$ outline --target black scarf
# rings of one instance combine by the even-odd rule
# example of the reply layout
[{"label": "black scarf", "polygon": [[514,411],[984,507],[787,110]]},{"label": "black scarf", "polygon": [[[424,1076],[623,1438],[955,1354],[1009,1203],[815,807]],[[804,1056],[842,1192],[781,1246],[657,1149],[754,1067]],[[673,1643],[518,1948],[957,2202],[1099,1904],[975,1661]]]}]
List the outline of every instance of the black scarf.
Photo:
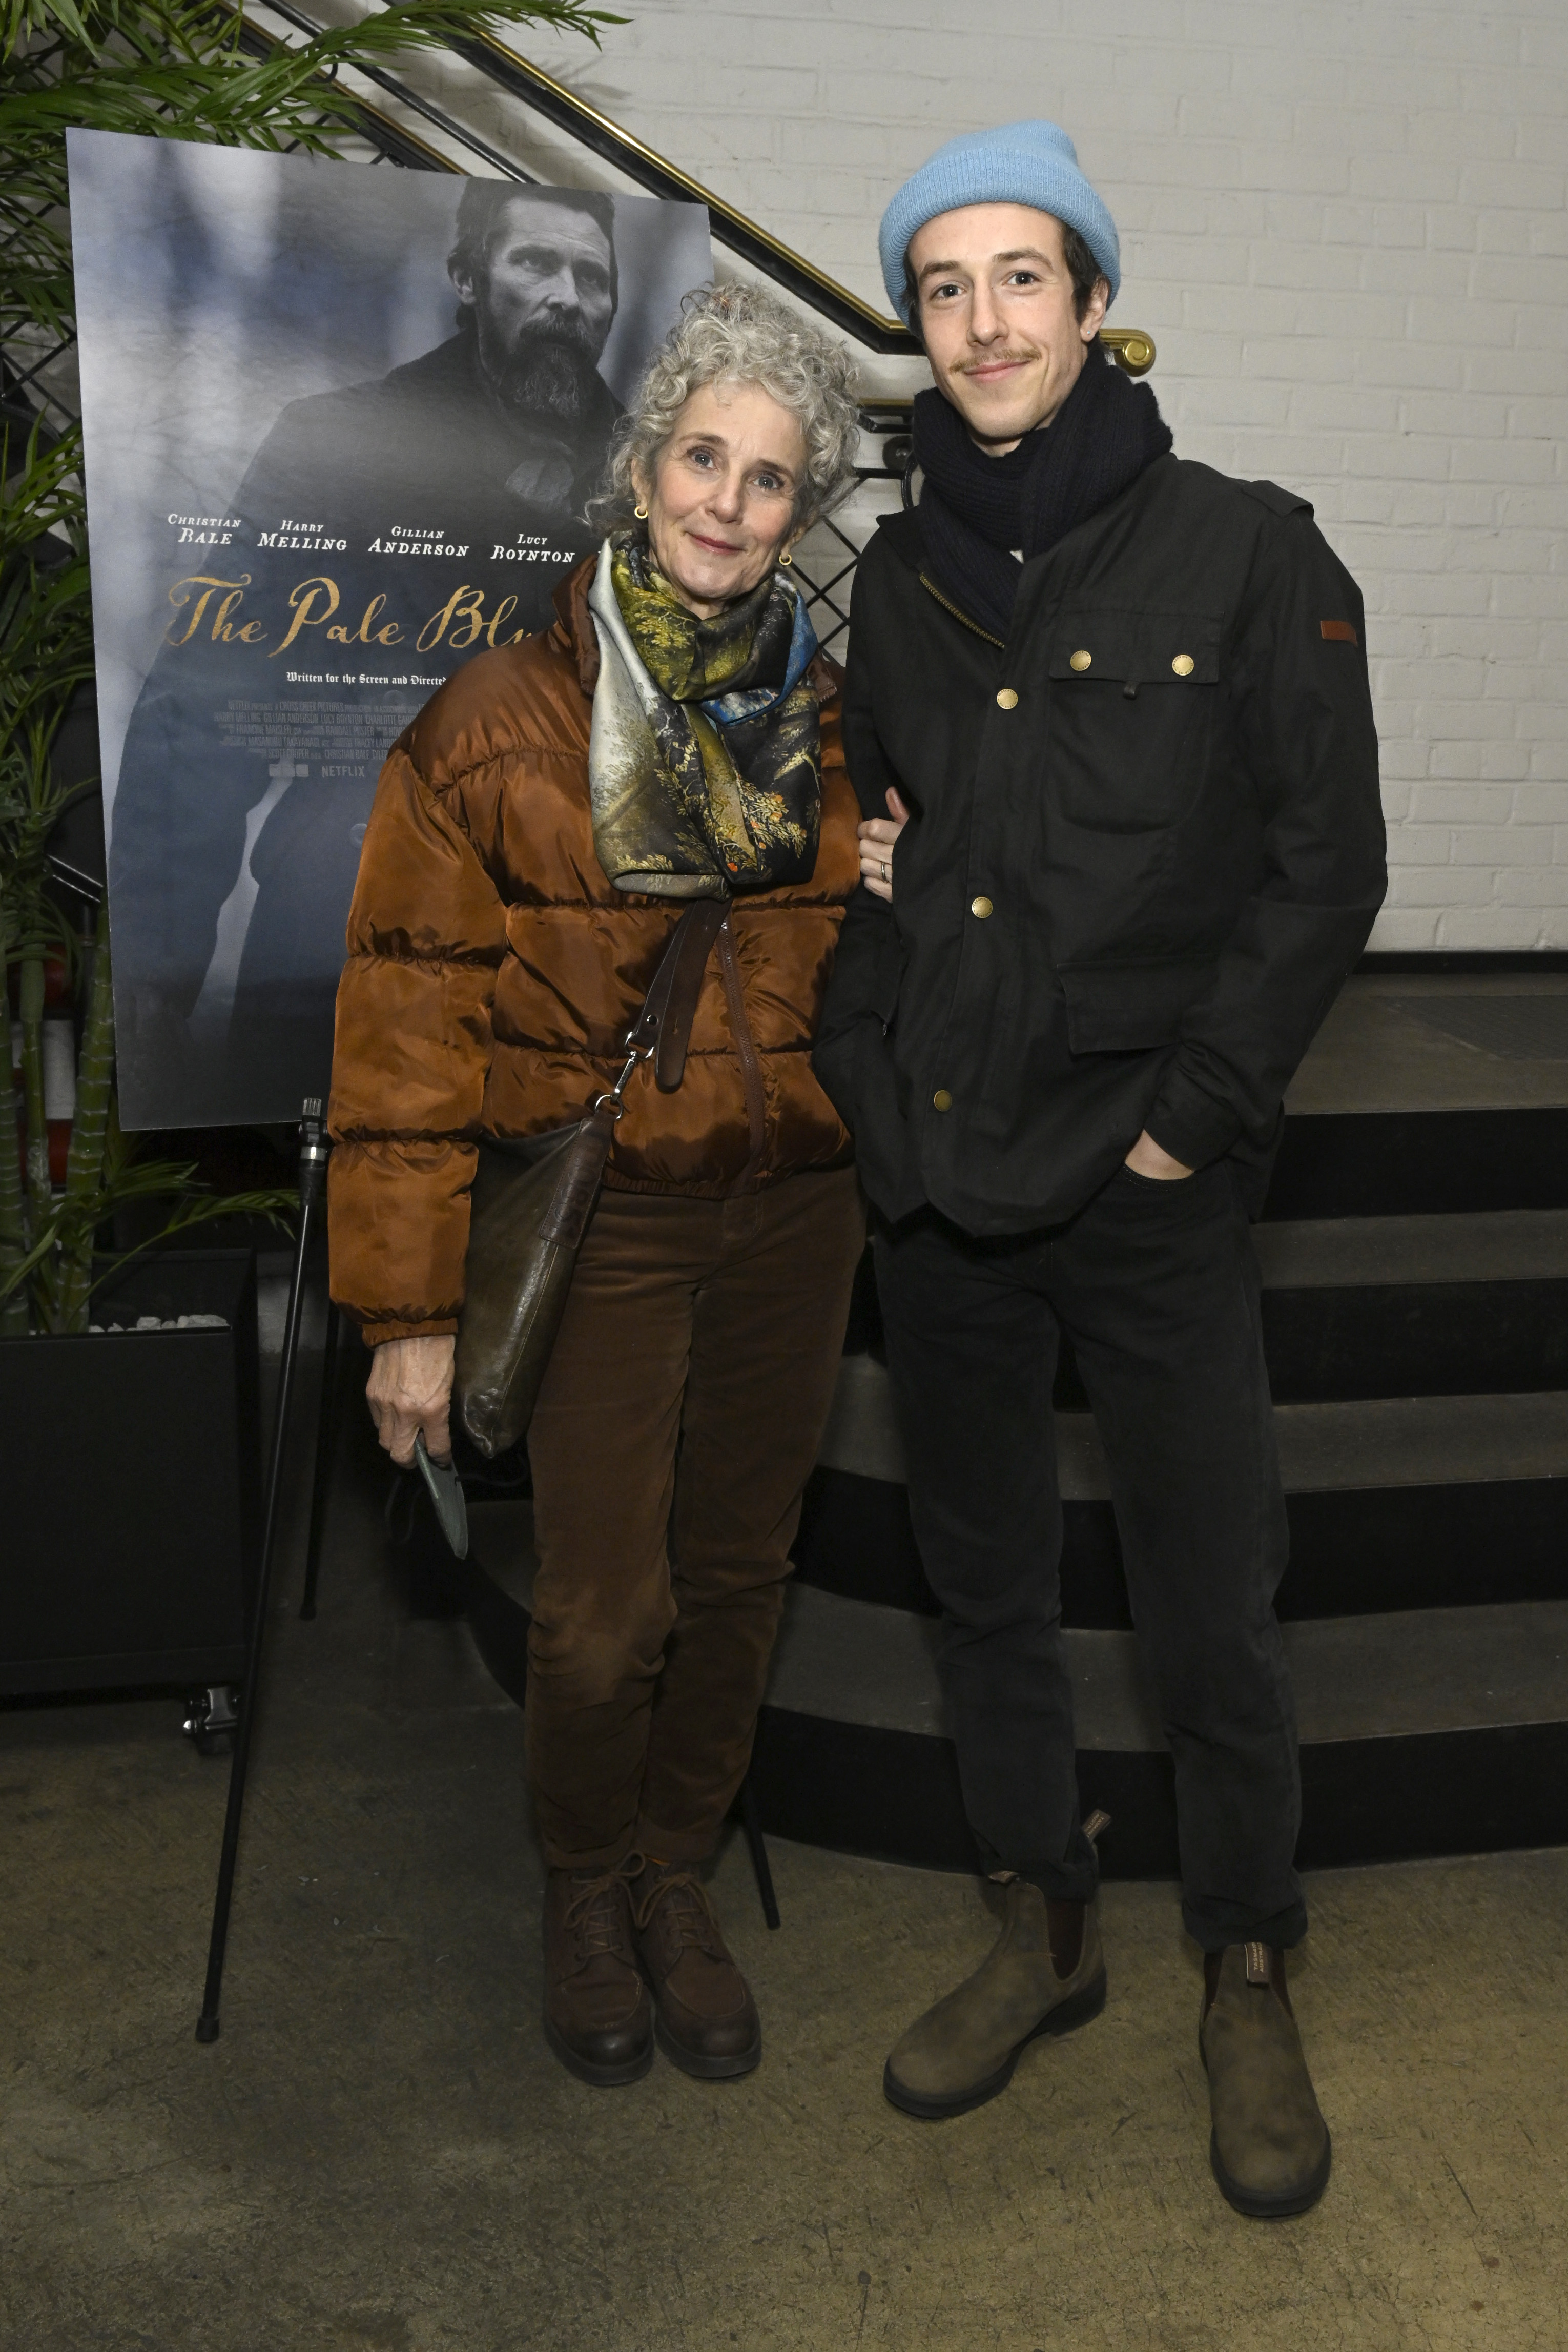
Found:
[{"label": "black scarf", "polygon": [[1154,460],[1170,451],[1174,442],[1152,392],[1091,351],[1078,379],[1050,426],[1030,433],[1009,454],[989,457],[976,445],[956,408],[936,388],[919,394],[914,404],[914,454],[925,478],[916,511],[936,583],[968,616],[1002,640],[1008,637],[1021,566],[1011,551],[1021,550],[1025,561],[1040,554],[1126,489]]}]

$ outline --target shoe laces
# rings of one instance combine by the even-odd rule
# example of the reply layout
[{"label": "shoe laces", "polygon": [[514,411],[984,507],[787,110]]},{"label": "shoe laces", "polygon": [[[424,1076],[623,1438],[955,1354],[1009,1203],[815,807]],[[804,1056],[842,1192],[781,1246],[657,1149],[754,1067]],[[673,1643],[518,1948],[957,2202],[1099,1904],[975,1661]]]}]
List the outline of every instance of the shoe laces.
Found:
[{"label": "shoe laces", "polygon": [[680,1948],[694,1948],[719,1958],[717,1928],[703,1888],[692,1872],[672,1871],[657,1874],[639,1897],[633,1897],[633,1915],[638,1929],[646,1931],[655,1909],[664,1906],[665,1915],[662,1925],[677,1941]]},{"label": "shoe laces", "polygon": [[626,1890],[643,1867],[642,1855],[632,1855],[614,1867],[580,1882],[567,1906],[562,1923],[584,1961],[601,1955],[626,1956],[624,1918],[616,1891]]}]

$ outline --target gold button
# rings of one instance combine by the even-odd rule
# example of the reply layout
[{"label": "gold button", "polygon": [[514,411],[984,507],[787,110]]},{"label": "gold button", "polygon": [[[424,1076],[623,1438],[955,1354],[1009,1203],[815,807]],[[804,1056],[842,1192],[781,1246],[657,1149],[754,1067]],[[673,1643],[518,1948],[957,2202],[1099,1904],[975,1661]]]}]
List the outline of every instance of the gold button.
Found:
[{"label": "gold button", "polygon": [[1183,652],[1173,658],[1171,667],[1176,676],[1186,677],[1191,676],[1196,667],[1194,657]]},{"label": "gold button", "polygon": [[973,898],[970,905],[970,911],[977,918],[983,920],[989,918],[994,911],[992,900],[988,896],[980,895]]},{"label": "gold button", "polygon": [[953,1100],[950,1091],[945,1088],[939,1088],[934,1092],[932,1099],[934,1108],[940,1112],[946,1112],[951,1108]]},{"label": "gold button", "polygon": [[997,693],[996,699],[998,706],[1004,710],[1010,710],[1016,708],[1019,698],[1017,692],[1010,688],[1004,688]]},{"label": "gold button", "polygon": [[1072,653],[1070,657],[1070,667],[1075,673],[1082,673],[1091,667],[1092,656],[1088,650],[1079,650]]}]

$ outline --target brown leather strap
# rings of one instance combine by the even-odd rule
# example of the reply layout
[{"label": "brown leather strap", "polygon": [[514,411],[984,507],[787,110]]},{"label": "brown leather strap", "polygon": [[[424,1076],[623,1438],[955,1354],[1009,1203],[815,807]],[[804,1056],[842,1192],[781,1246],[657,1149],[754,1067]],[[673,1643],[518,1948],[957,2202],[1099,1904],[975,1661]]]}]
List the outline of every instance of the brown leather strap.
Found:
[{"label": "brown leather strap", "polygon": [[596,1201],[615,1130],[614,1116],[599,1107],[582,1118],[564,1156],[548,1210],[539,1226],[538,1236],[541,1245],[559,1245],[576,1254]]},{"label": "brown leather strap", "polygon": [[654,1051],[654,1078],[661,1091],[676,1091],[682,1081],[690,1034],[708,956],[727,913],[729,900],[705,898],[692,902],[683,913],[661,960],[636,1024],[628,1034],[628,1050]]}]

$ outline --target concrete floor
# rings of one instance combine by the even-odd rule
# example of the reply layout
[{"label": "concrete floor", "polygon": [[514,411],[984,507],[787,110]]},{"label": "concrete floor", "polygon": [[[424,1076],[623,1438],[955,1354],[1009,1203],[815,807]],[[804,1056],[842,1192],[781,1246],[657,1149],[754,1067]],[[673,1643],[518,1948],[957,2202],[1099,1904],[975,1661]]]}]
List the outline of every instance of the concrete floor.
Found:
[{"label": "concrete floor", "polygon": [[318,1624],[277,1614],[219,2043],[193,2040],[226,1773],[186,1748],[164,1699],[0,1715],[1,2342],[11,2352],[223,2347],[223,2352],[1377,2352],[1397,2347],[1557,2352],[1568,2340],[1565,1852],[1323,1875],[1311,1885],[1315,1931],[1297,1973],[1298,2006],[1337,2147],[1333,2183],[1317,2212],[1284,2225],[1243,2222],[1212,2188],[1195,2030],[1199,1977],[1168,1885],[1112,1885],[1103,1899],[1113,1992],[1100,2022],[1030,2054],[1004,2098],[945,2127],[914,2124],[883,2103],[879,2069],[894,2032],[985,1948],[991,1922],[975,1885],[776,1844],[783,1932],[765,1932],[741,1847],[720,1858],[716,1892],[766,2020],[763,2067],[740,2084],[697,2085],[664,2064],[632,2090],[595,2094],[563,2074],[537,2031],[539,1874],[519,1790],[520,1719],[487,1682],[458,1626],[407,1622],[375,1556],[379,1496],[362,1477],[339,1496]]}]

